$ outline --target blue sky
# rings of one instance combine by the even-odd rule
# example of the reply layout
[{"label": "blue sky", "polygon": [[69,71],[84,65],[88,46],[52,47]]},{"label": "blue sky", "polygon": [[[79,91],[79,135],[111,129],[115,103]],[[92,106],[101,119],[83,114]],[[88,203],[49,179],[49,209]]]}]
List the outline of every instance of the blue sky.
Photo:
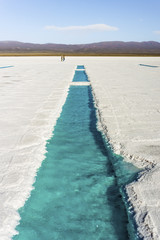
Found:
[{"label": "blue sky", "polygon": [[106,41],[156,41],[160,42],[160,0],[78,0],[0,0],[0,29],[1,27],[0,41],[7,40],[11,40],[38,43],[59,43],[76,44]]}]

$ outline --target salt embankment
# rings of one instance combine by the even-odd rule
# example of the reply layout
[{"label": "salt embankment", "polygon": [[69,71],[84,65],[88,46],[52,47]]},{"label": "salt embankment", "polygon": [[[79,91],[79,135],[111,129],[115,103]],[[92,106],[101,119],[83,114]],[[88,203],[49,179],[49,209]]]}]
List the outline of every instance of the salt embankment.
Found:
[{"label": "salt embankment", "polygon": [[44,158],[46,141],[50,138],[57,119],[60,114],[63,103],[64,104],[67,94],[69,85],[74,73],[74,68],[73,64],[69,64],[61,63],[59,58],[55,57],[30,57],[4,58],[0,57],[0,66],[14,65],[10,68],[0,69],[0,115],[1,113],[0,122],[0,204],[0,239],[5,240],[11,239],[12,236],[15,232],[15,228],[19,220],[18,209],[23,206],[31,191],[36,172]]}]

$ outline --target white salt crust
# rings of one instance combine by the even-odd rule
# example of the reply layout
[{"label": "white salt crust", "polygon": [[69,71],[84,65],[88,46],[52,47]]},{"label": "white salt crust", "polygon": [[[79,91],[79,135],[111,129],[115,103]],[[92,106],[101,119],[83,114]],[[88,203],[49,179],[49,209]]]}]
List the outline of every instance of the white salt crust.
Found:
[{"label": "white salt crust", "polygon": [[[15,228],[20,218],[18,213],[18,209],[23,206],[31,191],[37,171],[45,157],[46,147],[45,149],[46,142],[51,136],[56,121],[59,116],[77,65],[84,65],[88,76],[91,83],[99,113],[101,126],[115,152],[122,155],[126,161],[130,161],[137,166],[145,168],[145,170],[139,177],[138,181],[132,183],[126,187],[126,189],[131,205],[135,212],[135,219],[138,225],[139,233],[146,239],[160,239],[160,199],[160,167],[159,169],[160,158],[160,58],[128,57],[66,57],[66,62],[61,62],[59,57],[0,57],[0,67],[7,66],[15,66],[11,68],[0,69],[0,171],[0,239],[5,240],[9,240],[16,233]],[[139,64],[158,66],[155,68],[140,65]]]}]

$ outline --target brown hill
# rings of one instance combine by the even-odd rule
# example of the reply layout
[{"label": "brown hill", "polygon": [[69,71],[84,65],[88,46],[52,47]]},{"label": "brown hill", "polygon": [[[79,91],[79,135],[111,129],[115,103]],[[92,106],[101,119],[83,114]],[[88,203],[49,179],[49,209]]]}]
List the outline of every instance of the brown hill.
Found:
[{"label": "brown hill", "polygon": [[82,44],[72,45],[48,43],[46,44],[40,44],[26,43],[14,41],[0,41],[0,54],[8,53],[9,54],[15,53],[34,54],[38,53],[43,55],[45,53],[51,55],[67,54],[68,55],[160,55],[160,43],[158,42],[151,41],[145,42],[132,42],[112,41],[87,44]]}]

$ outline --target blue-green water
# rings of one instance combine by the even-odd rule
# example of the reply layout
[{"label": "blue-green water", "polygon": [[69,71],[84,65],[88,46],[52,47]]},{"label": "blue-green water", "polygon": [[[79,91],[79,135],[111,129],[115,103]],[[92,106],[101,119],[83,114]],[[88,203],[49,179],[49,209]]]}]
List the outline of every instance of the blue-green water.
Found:
[{"label": "blue-green water", "polygon": [[143,64],[138,64],[141,66],[147,67],[156,68],[160,66],[149,65]]},{"label": "blue-green water", "polygon": [[15,66],[2,66],[4,67],[0,67],[0,69],[13,67]]},{"label": "blue-green water", "polygon": [[73,78],[73,82],[88,82],[88,78],[86,72],[84,71],[75,71],[74,77]]},{"label": "blue-green water", "polygon": [[53,137],[47,143],[47,151],[46,158],[43,162],[37,174],[36,181],[32,192],[24,207],[19,210],[21,218],[20,224],[16,230],[20,233],[12,238],[15,240],[129,240],[128,225],[128,219],[125,207],[120,192],[120,188],[134,176],[137,171],[131,164],[124,163],[120,157],[115,156],[104,142],[101,134],[96,127],[97,120],[96,115],[96,110],[94,106],[91,88],[90,86],[71,86],[69,92],[66,102],[63,107],[61,115],[56,124]]},{"label": "blue-green water", "polygon": [[85,69],[84,66],[85,65],[79,65],[78,64],[77,69]]}]

